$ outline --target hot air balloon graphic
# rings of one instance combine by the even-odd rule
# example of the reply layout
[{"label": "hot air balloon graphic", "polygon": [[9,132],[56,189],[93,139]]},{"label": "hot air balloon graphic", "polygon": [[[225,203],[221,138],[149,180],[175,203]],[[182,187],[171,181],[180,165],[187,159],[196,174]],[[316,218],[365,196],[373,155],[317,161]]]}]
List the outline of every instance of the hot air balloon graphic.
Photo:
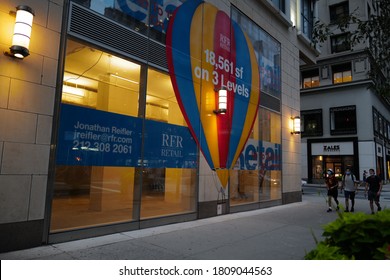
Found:
[{"label": "hot air balloon graphic", "polygon": [[237,160],[249,137],[256,118],[260,100],[260,77],[256,58],[254,50],[249,39],[236,22],[230,19],[228,15],[211,4],[198,0],[186,2],[176,9],[169,23],[166,41],[166,48],[169,71],[174,90],[180,107],[193,137],[203,154],[211,169],[215,171],[223,187],[227,185],[230,170]]}]

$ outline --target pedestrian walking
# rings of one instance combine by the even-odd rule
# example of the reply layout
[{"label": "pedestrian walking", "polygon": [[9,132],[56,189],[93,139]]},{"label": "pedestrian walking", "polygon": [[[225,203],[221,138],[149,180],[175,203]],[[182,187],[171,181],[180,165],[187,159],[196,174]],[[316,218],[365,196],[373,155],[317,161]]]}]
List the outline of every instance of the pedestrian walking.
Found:
[{"label": "pedestrian walking", "polygon": [[345,200],[345,212],[349,212],[349,200],[351,200],[351,206],[350,211],[354,213],[355,200],[355,196],[357,189],[356,178],[349,168],[347,168],[344,175],[343,174],[342,180],[344,192]]},{"label": "pedestrian walking", "polygon": [[365,193],[367,193],[368,198],[371,211],[372,214],[374,214],[374,207],[373,203],[375,202],[375,203],[377,207],[377,211],[381,211],[381,207],[379,202],[380,198],[380,196],[383,184],[382,185],[382,180],[380,176],[376,175],[374,169],[369,169],[369,173],[370,175],[366,180]]},{"label": "pedestrian walking", "polygon": [[332,197],[336,203],[336,209],[339,210],[338,191],[338,182],[332,169],[328,169],[325,177],[325,181],[327,188],[328,204],[328,208],[327,212],[331,212],[332,210]]}]

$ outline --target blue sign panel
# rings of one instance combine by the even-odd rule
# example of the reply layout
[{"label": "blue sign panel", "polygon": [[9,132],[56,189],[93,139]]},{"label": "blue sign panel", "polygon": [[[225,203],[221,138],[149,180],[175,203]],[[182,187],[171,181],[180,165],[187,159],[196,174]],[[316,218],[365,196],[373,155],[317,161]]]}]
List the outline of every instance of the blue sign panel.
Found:
[{"label": "blue sign panel", "polygon": [[145,147],[144,152],[144,164],[149,167],[153,167],[158,168],[158,167],[179,168],[197,168],[197,146],[187,127],[172,125],[154,121],[148,120],[145,123],[145,130],[144,143]]},{"label": "blue sign panel", "polygon": [[196,144],[187,127],[178,126],[149,120],[145,120],[144,151],[143,161],[141,156],[142,146],[142,119],[133,117],[65,104],[62,105],[57,151],[57,165],[99,166],[123,166],[134,167],[141,166],[155,168],[197,168],[197,151]]},{"label": "blue sign panel", "polygon": [[76,106],[62,104],[60,126],[57,153],[57,164],[63,165],[102,166],[136,166],[141,157],[141,142],[142,120],[137,118]]}]

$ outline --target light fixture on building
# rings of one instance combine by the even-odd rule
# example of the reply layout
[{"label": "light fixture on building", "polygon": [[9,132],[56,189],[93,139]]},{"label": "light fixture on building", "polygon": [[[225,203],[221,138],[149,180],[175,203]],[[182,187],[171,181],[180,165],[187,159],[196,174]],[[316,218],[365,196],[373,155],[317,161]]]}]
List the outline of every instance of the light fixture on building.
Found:
[{"label": "light fixture on building", "polygon": [[33,18],[34,16],[34,11],[28,6],[24,5],[20,5],[16,7],[16,17],[13,36],[12,42],[12,46],[10,48],[10,52],[4,53],[9,56],[15,57],[21,59],[29,55],[29,46],[31,34]]},{"label": "light fixture on building", "polygon": [[216,114],[226,114],[227,110],[227,91],[225,87],[222,87],[222,88],[218,90],[218,100],[217,105],[218,103],[217,109],[213,112]]},{"label": "light fixture on building", "polygon": [[292,123],[292,129],[291,134],[300,134],[301,132],[301,121],[299,116],[294,116],[296,117],[291,117],[293,125]]}]

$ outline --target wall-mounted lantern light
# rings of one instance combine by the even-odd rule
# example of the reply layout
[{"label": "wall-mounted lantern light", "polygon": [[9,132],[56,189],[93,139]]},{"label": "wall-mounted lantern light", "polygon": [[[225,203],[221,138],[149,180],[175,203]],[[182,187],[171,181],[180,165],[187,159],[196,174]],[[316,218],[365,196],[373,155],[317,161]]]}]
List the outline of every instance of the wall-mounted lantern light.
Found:
[{"label": "wall-mounted lantern light", "polygon": [[17,9],[16,13],[16,17],[13,36],[12,42],[12,46],[10,48],[10,52],[5,52],[6,55],[22,59],[29,55],[29,46],[31,34],[33,18],[34,16],[34,11],[28,6],[24,5],[20,5],[15,8]]},{"label": "wall-mounted lantern light", "polygon": [[226,114],[227,110],[227,91],[225,87],[222,87],[222,88],[218,90],[218,96],[217,109],[213,112],[216,114]]},{"label": "wall-mounted lantern light", "polygon": [[293,123],[292,125],[292,129],[291,134],[300,134],[301,132],[301,121],[299,116],[294,116],[296,117],[291,117]]}]

